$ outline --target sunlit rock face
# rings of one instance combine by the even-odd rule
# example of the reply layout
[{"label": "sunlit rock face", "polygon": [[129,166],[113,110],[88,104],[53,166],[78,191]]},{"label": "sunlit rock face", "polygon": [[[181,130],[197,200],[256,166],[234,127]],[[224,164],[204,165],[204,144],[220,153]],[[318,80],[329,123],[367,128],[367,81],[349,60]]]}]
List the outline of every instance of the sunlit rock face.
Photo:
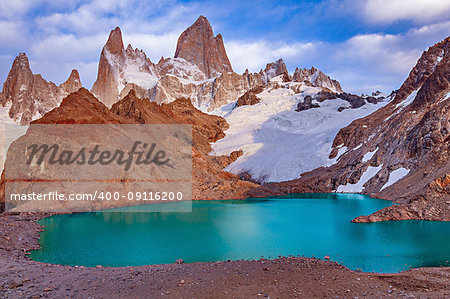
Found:
[{"label": "sunlit rock face", "polygon": [[182,58],[195,65],[209,78],[215,77],[225,72],[232,72],[233,70],[224,47],[223,40],[221,34],[214,36],[212,27],[206,17],[200,16],[195,23],[185,30],[179,37],[174,58]]},{"label": "sunlit rock face", "polygon": [[15,59],[7,78],[3,86],[3,90],[0,94],[0,99],[2,106],[10,104],[9,116],[16,122],[23,124],[27,124],[31,121],[40,117],[50,110],[57,106],[65,96],[72,92],[77,91],[81,86],[80,78],[77,70],[73,70],[68,80],[59,86],[47,81],[39,74],[33,74],[31,70],[28,58],[25,53],[20,53]]}]

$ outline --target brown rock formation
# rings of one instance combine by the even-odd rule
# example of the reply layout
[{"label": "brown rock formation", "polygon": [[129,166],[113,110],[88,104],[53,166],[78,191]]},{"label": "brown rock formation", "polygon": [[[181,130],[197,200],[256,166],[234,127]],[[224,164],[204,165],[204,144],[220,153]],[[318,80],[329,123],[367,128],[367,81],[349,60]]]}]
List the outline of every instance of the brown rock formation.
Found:
[{"label": "brown rock formation", "polygon": [[40,74],[34,75],[30,68],[29,61],[25,53],[20,53],[14,60],[12,67],[4,84],[2,92],[0,94],[0,101],[3,106],[10,102],[11,106],[9,116],[22,124],[28,124],[32,119],[36,119],[55,107],[60,103],[64,96],[71,92],[75,91],[81,87],[81,84],[78,72],[74,69],[67,81],[63,83],[58,87],[52,82],[47,82]]},{"label": "brown rock formation", "polygon": [[304,97],[303,101],[298,103],[296,111],[298,112],[311,109],[314,108],[319,108],[320,106],[320,105],[316,103],[312,103],[313,98],[309,95],[308,95]]},{"label": "brown rock formation", "polygon": [[[122,100],[114,104],[111,110],[93,96],[88,90],[82,88],[76,92],[71,94],[63,100],[60,106],[47,113],[40,119],[33,122],[33,124],[157,124],[191,124],[193,145],[192,149],[193,169],[193,199],[237,199],[257,195],[274,195],[275,192],[254,183],[240,180],[238,176],[222,171],[224,167],[235,160],[241,153],[237,152],[227,157],[214,157],[207,155],[211,150],[211,143],[225,136],[224,130],[228,128],[228,124],[223,118],[206,114],[194,108],[189,99],[178,99],[172,103],[159,105],[148,100],[137,98],[134,89]],[[4,193],[4,179],[0,188]]]},{"label": "brown rock formation", "polygon": [[69,77],[66,82],[65,82],[60,85],[60,89],[61,87],[65,93],[69,94],[77,91],[82,87],[79,74],[77,70],[75,69],[73,69]]},{"label": "brown rock formation", "polygon": [[263,90],[263,86],[258,86],[248,91],[238,99],[238,100],[235,107],[238,107],[246,105],[253,105],[259,103],[261,99],[256,96],[257,94],[262,92]]},{"label": "brown rock formation", "polygon": [[171,124],[192,124],[193,150],[192,156],[193,160],[193,193],[194,199],[211,199],[244,198],[252,194],[272,194],[276,193],[251,182],[241,181],[238,176],[222,171],[224,167],[235,160],[239,155],[239,153],[233,153],[228,157],[212,157],[208,155],[211,151],[211,147],[210,143],[222,138],[226,135],[222,132],[227,129],[228,125],[224,119],[220,117],[206,114],[193,107],[191,101],[187,99],[178,99],[172,103],[158,105],[149,101],[148,99],[138,99],[133,91],[121,101],[113,105],[111,112],[139,123],[154,124],[166,123]]},{"label": "brown rock formation", "polygon": [[142,50],[134,49],[129,45],[125,50],[122,38],[121,28],[117,27],[109,33],[110,34],[100,56],[97,79],[92,88],[91,92],[95,94],[103,103],[109,107],[127,94],[130,89],[136,89],[138,93],[147,96],[148,92],[147,90],[155,85],[158,78],[155,66]]},{"label": "brown rock formation", "polygon": [[195,23],[185,30],[181,35],[178,40],[174,58],[183,58],[187,61],[195,65],[209,78],[215,77],[225,72],[232,72],[233,70],[230,62],[227,56],[223,42],[222,36],[219,34],[214,37],[212,28],[208,20],[204,17],[200,16]]},{"label": "brown rock formation", "polygon": [[443,59],[444,55],[448,55],[448,49],[449,37],[431,47],[426,51],[425,50],[423,54],[409,74],[408,78],[407,78],[399,89],[396,98],[393,100],[397,103],[403,100],[415,90],[419,88],[423,85],[427,78],[429,78],[434,71],[438,63]]},{"label": "brown rock formation", "polygon": [[169,74],[162,77],[155,86],[149,91],[150,95],[150,100],[159,103],[167,103],[175,100],[176,98],[183,97],[189,98],[195,107],[199,108],[205,111],[210,111],[221,106],[234,101],[248,90],[261,84],[263,81],[258,78],[248,80],[254,74],[249,74],[247,78],[245,75],[239,75],[233,72],[224,72],[219,76],[211,80],[201,82],[185,81]]},{"label": "brown rock formation", "polygon": [[342,93],[343,91],[338,81],[332,79],[321,71],[313,67],[310,69],[305,69],[307,68],[302,69],[296,68],[293,76],[293,80],[297,82],[302,82],[306,81],[312,84],[311,86],[328,88],[331,91],[338,93]]},{"label": "brown rock formation", "polygon": [[264,79],[266,83],[271,79],[277,76],[281,75],[285,76],[284,80],[286,81],[290,81],[292,79],[291,78],[288,72],[285,64],[283,60],[284,59],[279,58],[276,62],[269,63],[267,64],[265,69],[264,70]]},{"label": "brown rock formation", "polygon": [[110,111],[107,107],[96,98],[86,88],[81,88],[76,92],[72,93],[63,100],[59,106],[47,113],[41,118],[32,122],[32,124],[119,124],[136,123],[131,120],[112,113]]},{"label": "brown rock formation", "polygon": [[[117,27],[113,30],[112,30],[106,43],[102,50],[99,63],[97,79],[94,84],[91,91],[93,93],[104,103],[108,106],[110,106],[118,100],[119,93],[118,88],[118,82],[116,82],[116,74],[119,70],[115,69],[123,65],[125,61],[124,54],[124,49],[120,27]],[[109,60],[109,56],[116,57],[116,66]]]}]

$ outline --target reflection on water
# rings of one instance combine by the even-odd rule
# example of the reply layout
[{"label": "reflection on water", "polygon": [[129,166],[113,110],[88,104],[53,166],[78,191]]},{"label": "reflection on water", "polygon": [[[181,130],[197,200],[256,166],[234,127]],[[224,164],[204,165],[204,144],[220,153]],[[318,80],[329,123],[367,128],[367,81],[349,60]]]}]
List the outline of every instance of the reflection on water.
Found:
[{"label": "reflection on water", "polygon": [[412,267],[449,265],[450,255],[450,222],[409,221],[383,222],[366,224],[350,223],[354,217],[368,214],[387,206],[389,202],[355,194],[292,194],[286,197],[225,201],[197,201],[192,203],[192,213],[101,212],[54,216],[41,220],[39,224],[47,226],[39,239],[43,248],[32,252],[32,258],[39,261],[62,264],[93,266],[128,266],[167,263],[172,263],[181,257],[186,262],[249,259],[256,259],[260,257],[275,258],[279,255],[298,255],[322,257],[327,255],[353,269],[360,268],[365,271],[394,272]]}]

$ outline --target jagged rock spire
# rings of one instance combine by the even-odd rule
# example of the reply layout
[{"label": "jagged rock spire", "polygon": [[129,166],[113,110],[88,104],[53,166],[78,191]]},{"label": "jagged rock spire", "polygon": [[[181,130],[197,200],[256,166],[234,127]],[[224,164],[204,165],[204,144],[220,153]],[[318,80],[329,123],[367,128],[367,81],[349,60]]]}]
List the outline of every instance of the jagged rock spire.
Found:
[{"label": "jagged rock spire", "polygon": [[39,74],[34,75],[31,70],[28,59],[25,53],[20,53],[15,59],[7,78],[3,86],[3,90],[0,94],[0,101],[2,105],[11,104],[9,112],[9,116],[16,121],[22,124],[27,124],[32,120],[41,116],[58,105],[64,96],[79,89],[81,84],[78,72],[73,70],[68,80],[58,87],[52,82],[48,82]]},{"label": "jagged rock spire", "polygon": [[63,89],[63,91],[69,94],[73,92],[75,92],[79,90],[82,86],[79,74],[77,70],[75,69],[73,69],[68,79],[63,83],[59,87]]},{"label": "jagged rock spire", "polygon": [[225,50],[222,37],[220,34],[214,37],[213,30],[208,20],[204,16],[200,16],[195,23],[185,30],[178,39],[178,41],[174,58],[180,57],[198,66],[199,69],[209,78],[217,76],[221,73],[233,71],[232,67]]},{"label": "jagged rock spire", "polygon": [[119,27],[117,27],[111,31],[107,41],[103,48],[100,58],[98,69],[97,79],[94,84],[91,91],[93,93],[104,103],[109,107],[118,100],[119,92],[116,76],[119,71],[117,68],[124,64],[125,59],[124,48],[121,31]]}]

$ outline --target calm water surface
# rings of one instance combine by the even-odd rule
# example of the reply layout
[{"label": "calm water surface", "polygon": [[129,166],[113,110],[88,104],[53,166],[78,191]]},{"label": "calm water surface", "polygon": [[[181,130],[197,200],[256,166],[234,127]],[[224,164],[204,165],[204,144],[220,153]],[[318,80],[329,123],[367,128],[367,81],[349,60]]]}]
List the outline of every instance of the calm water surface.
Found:
[{"label": "calm water surface", "polygon": [[43,262],[70,265],[97,266],[130,266],[169,263],[181,258],[186,262],[248,259],[275,258],[279,255],[301,255],[322,258],[326,255],[352,269],[360,268],[364,271],[395,272],[411,267],[432,266],[450,266],[450,222],[409,221],[383,222],[366,224],[349,222],[356,216],[369,214],[391,204],[386,201],[355,194],[294,194],[285,197],[226,201],[197,201],[192,203],[192,213],[177,213],[101,212],[54,216],[40,220],[40,224],[46,226],[40,238],[42,248],[31,253],[32,259]]}]

